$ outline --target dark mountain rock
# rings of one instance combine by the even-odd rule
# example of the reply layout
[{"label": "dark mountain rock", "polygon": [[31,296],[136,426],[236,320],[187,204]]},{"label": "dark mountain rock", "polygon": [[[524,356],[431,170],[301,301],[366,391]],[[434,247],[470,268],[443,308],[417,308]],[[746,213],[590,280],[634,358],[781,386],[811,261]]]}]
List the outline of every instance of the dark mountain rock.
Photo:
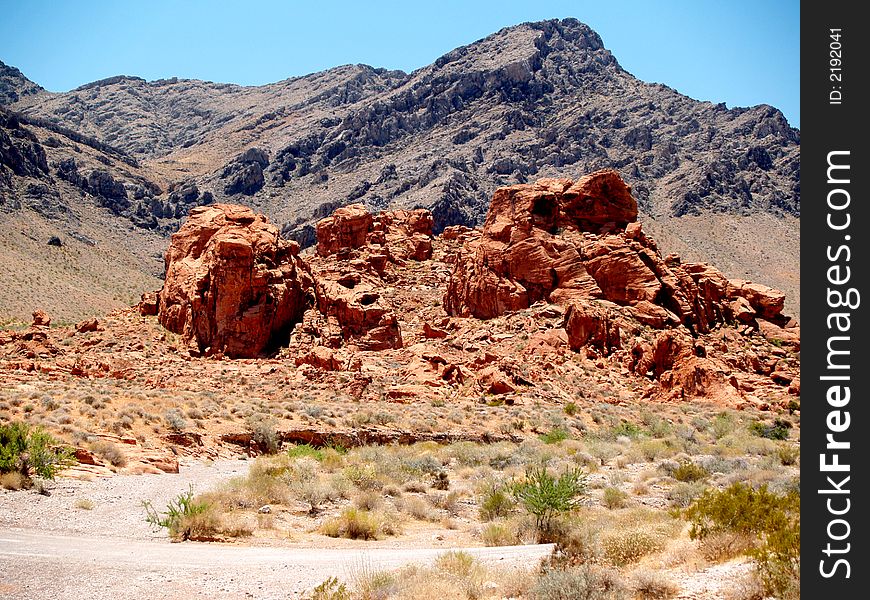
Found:
[{"label": "dark mountain rock", "polygon": [[24,97],[36,95],[43,91],[43,88],[26,78],[18,68],[7,65],[0,60],[0,105],[7,105],[16,102]]},{"label": "dark mountain rock", "polygon": [[[313,224],[339,207],[360,202],[373,212],[398,208],[429,208],[436,233],[451,225],[481,225],[495,189],[548,177],[573,177],[605,168],[615,168],[632,189],[639,211],[665,250],[675,243],[683,253],[692,245],[692,260],[728,265],[729,274],[769,281],[796,298],[794,277],[771,278],[769,273],[797,273],[797,253],[782,250],[782,240],[798,235],[795,218],[800,215],[800,132],[790,126],[780,111],[767,105],[739,108],[693,100],[664,85],[643,83],[623,69],[594,30],[572,18],[517,25],[452,51],[412,74],[352,64],[255,88],[175,78],[151,82],[119,75],[66,93],[23,95],[11,106],[30,122],[53,132],[64,152],[76,142],[106,167],[77,165],[78,176],[87,179],[94,170],[103,170],[128,191],[108,208],[139,226],[169,235],[193,206],[227,201],[249,203],[280,225],[281,234],[308,246],[315,241]],[[746,235],[716,235],[716,226],[748,217],[763,220],[768,231],[752,240],[753,252],[745,250]],[[171,185],[161,191],[138,166],[145,164]],[[69,166],[58,164],[57,176],[81,188]],[[0,169],[0,182],[17,175]]]}]

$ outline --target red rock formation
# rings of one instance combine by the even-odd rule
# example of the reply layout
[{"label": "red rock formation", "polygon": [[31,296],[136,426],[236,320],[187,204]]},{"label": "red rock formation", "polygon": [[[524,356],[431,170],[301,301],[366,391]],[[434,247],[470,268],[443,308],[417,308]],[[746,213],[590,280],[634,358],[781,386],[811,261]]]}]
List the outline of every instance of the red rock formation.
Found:
[{"label": "red rock formation", "polygon": [[159,321],[166,329],[183,335],[185,341],[204,353],[221,353],[230,357],[256,357],[287,336],[292,325],[300,319],[307,305],[307,295],[312,285],[311,278],[298,255],[299,245],[281,239],[276,227],[250,209],[242,206],[217,204],[193,209],[183,227],[174,236],[165,257],[166,269],[165,283],[159,294]]},{"label": "red rock formation", "polygon": [[363,270],[356,270],[350,265],[344,265],[346,269],[339,271],[315,270],[316,282],[315,288],[318,310],[329,319],[334,319],[340,331],[340,339],[346,343],[352,343],[364,350],[379,350],[402,347],[402,338],[396,315],[382,304],[380,292],[381,284],[379,279]]},{"label": "red rock formation", "polygon": [[615,171],[605,170],[588,175],[575,182],[568,179],[544,179],[532,184],[516,185],[496,190],[480,237],[468,240],[457,258],[443,303],[450,315],[488,318],[527,308],[539,299],[567,306],[579,300],[604,299],[625,307],[637,321],[658,328],[681,323],[698,332],[708,332],[715,324],[728,319],[751,317],[742,303],[732,304],[739,297],[745,298],[757,314],[768,319],[778,315],[785,296],[773,289],[744,282],[731,282],[718,270],[706,264],[682,264],[675,254],[662,259],[655,242],[646,236],[635,219],[638,211],[629,190]]},{"label": "red rock formation", "polygon": [[51,317],[47,315],[43,310],[37,310],[32,313],[32,327],[46,327],[50,326],[51,321]]},{"label": "red rock formation", "polygon": [[318,254],[324,257],[344,252],[368,247],[369,253],[383,256],[394,262],[411,259],[416,260],[426,260],[432,256],[432,235],[433,219],[431,213],[425,209],[385,211],[376,216],[371,215],[362,204],[353,204],[337,209],[331,216],[321,220],[316,225]]},{"label": "red rock formation", "polygon": [[[789,320],[780,315],[785,295],[768,287],[741,281],[729,281],[720,271],[707,264],[682,263],[677,255],[661,256],[654,240],[646,236],[636,219],[637,209],[629,190],[615,171],[605,170],[588,175],[575,182],[568,179],[542,179],[533,184],[514,185],[496,190],[482,232],[477,236],[463,232],[464,243],[456,258],[443,303],[449,315],[487,319],[523,310],[540,301],[561,305],[565,312],[562,324],[571,350],[587,350],[590,356],[612,355],[634,373],[655,379],[661,398],[719,395],[738,402],[741,397],[728,375],[734,369],[771,378],[775,384],[788,385],[790,373],[776,371],[776,361],[742,353],[744,364],[730,363],[719,356],[708,357],[706,348],[693,342],[694,337],[711,332],[716,326],[735,321],[763,330],[768,337],[780,339],[781,344],[799,343],[799,334],[780,327]],[[651,337],[644,327],[662,330]],[[548,351],[539,343],[533,351]],[[451,239],[459,238],[460,232],[451,232]]]},{"label": "red rock formation", "polygon": [[373,221],[372,215],[368,212],[362,204],[352,204],[335,210],[331,216],[321,220],[316,224],[317,246],[318,255],[325,256],[337,253],[342,250],[359,248],[365,245],[367,236],[371,230]]}]

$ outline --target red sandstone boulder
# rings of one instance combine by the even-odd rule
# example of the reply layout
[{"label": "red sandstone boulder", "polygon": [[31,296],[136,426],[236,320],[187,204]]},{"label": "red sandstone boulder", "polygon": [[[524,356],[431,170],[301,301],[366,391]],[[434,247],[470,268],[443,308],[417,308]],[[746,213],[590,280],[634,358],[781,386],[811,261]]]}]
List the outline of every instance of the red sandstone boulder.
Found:
[{"label": "red sandstone boulder", "polygon": [[425,260],[432,256],[432,235],[433,219],[431,213],[425,209],[385,211],[376,216],[371,215],[362,204],[353,204],[336,210],[333,215],[318,222],[316,226],[318,243],[317,248],[318,254],[324,257],[350,250],[366,249],[371,256],[376,257],[371,261],[379,273],[383,271],[378,265],[383,265],[386,261]]},{"label": "red sandstone boulder", "polygon": [[354,270],[351,265],[345,265],[345,269],[339,272],[324,270],[315,271],[316,282],[315,289],[318,310],[329,319],[334,319],[340,329],[342,340],[346,343],[352,343],[364,350],[379,350],[402,347],[402,338],[396,315],[382,304],[380,292],[381,282],[377,277],[361,270]]},{"label": "red sandstone boulder", "polygon": [[50,326],[51,321],[51,317],[47,315],[43,310],[37,310],[32,313],[32,327],[46,327]]},{"label": "red sandstone boulder", "polygon": [[317,246],[317,252],[322,256],[334,254],[344,249],[355,249],[365,245],[367,236],[371,229],[373,221],[372,215],[368,212],[362,204],[352,204],[336,210],[331,216],[321,220],[316,224]]},{"label": "red sandstone boulder", "polygon": [[621,338],[620,329],[616,315],[605,307],[589,303],[577,302],[569,306],[565,316],[565,323],[564,327],[567,333],[569,346],[575,351],[587,346],[591,346],[606,354],[621,347]]},{"label": "red sandstone boulder", "polygon": [[141,295],[140,301],[137,306],[138,311],[141,316],[156,316],[158,313],[158,293],[154,292],[146,292]]},{"label": "red sandstone boulder", "polygon": [[746,281],[738,280],[734,280],[730,282],[733,287],[733,295],[745,298],[756,312],[766,319],[774,319],[781,314],[784,306],[785,294],[779,291],[764,285]]},{"label": "red sandstone boulder", "polygon": [[166,269],[165,283],[159,294],[159,321],[165,328],[182,335],[185,341],[204,353],[221,353],[229,357],[254,357],[277,345],[287,336],[292,325],[299,321],[308,303],[308,293],[313,284],[304,264],[298,257],[298,244],[281,239],[277,228],[247,207],[217,204],[193,209],[184,225],[173,236],[165,257]]}]

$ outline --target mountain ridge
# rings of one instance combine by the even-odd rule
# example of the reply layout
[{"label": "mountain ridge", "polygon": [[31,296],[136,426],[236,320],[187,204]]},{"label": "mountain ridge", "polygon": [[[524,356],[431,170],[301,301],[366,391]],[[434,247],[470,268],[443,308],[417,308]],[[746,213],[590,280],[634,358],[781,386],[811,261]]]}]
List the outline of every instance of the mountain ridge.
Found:
[{"label": "mountain ridge", "polygon": [[[665,85],[644,83],[623,69],[595,31],[573,18],[519,24],[451,51],[411,73],[350,64],[258,87],[173,78],[149,82],[133,76],[113,76],[64,93],[37,91],[6,105],[28,122],[62,127],[132,156],[139,167],[115,167],[117,156],[94,157],[100,164],[78,164],[74,140],[54,134],[62,145],[49,151],[49,178],[71,180],[85,201],[107,208],[120,226],[164,236],[176,230],[189,207],[218,200],[249,205],[279,224],[284,235],[309,246],[314,240],[313,223],[343,205],[361,201],[371,210],[424,207],[433,211],[436,232],[452,224],[479,225],[495,188],[546,176],[575,175],[606,167],[615,167],[631,185],[642,211],[664,248],[679,247],[694,260],[733,263],[730,275],[767,280],[796,298],[800,210],[799,161],[800,130],[790,127],[781,112],[768,105],[727,109],[724,104],[696,101]],[[82,187],[94,169],[107,171],[116,185]],[[717,234],[732,226],[753,232],[753,241]],[[758,239],[758,222],[765,222],[765,235]],[[111,189],[118,199],[99,196]]]}]

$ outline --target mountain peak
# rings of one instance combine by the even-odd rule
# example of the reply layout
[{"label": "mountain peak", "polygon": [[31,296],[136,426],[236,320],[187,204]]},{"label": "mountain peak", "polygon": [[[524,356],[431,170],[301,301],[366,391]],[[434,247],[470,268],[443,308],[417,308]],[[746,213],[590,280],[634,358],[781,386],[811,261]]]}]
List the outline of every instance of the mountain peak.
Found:
[{"label": "mountain peak", "polygon": [[30,80],[17,68],[0,61],[0,105],[7,105],[16,102],[24,96],[33,95],[45,90],[42,87]]}]

